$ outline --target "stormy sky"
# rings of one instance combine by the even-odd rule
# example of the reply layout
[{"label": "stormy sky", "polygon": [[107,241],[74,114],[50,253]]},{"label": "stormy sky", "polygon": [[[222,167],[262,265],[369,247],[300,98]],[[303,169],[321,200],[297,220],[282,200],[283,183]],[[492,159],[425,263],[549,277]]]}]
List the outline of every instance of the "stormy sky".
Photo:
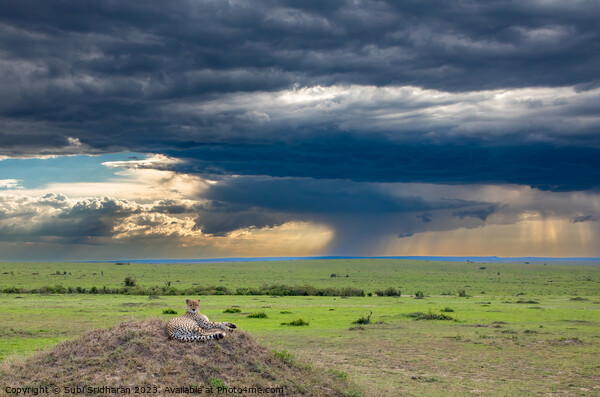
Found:
[{"label": "stormy sky", "polygon": [[600,1],[334,1],[127,1],[24,0],[0,3],[0,260],[33,260],[315,255],[433,255],[600,256],[600,27]]}]

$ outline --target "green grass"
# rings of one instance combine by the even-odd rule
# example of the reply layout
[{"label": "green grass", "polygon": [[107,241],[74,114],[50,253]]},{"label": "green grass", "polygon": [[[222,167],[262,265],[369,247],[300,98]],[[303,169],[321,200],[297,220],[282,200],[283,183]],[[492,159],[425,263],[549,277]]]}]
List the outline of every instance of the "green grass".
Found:
[{"label": "green grass", "polygon": [[[186,264],[137,264],[116,265],[112,263],[0,263],[0,290],[9,287],[34,288],[59,285],[66,287],[99,288],[112,288],[123,287],[126,277],[133,277],[137,285],[142,287],[167,286],[182,289],[198,286],[222,286],[233,290],[237,288],[258,287],[266,284],[309,285],[319,288],[332,287],[351,287],[363,289],[365,293],[385,290],[393,288],[406,294],[422,291],[426,295],[457,294],[457,290],[464,290],[469,295],[479,295],[481,290],[490,295],[514,295],[518,293],[529,295],[565,295],[584,297],[597,294],[600,281],[600,266],[509,263],[487,263],[484,270],[479,270],[482,264],[447,262],[384,259],[341,259],[327,260]],[[348,275],[348,277],[329,277],[332,273]]]},{"label": "green grass", "polygon": [[[554,297],[538,298],[543,310],[530,310],[527,305],[515,305],[502,296],[484,298],[491,304],[483,308],[477,300],[446,296],[416,300],[410,297],[395,298],[359,297],[343,299],[330,297],[209,296],[201,298],[202,311],[214,321],[230,321],[251,332],[261,341],[277,351],[286,350],[312,365],[347,373],[352,380],[365,386],[364,395],[385,395],[388,390],[401,390],[407,395],[430,395],[459,394],[467,390],[482,390],[503,395],[527,394],[531,390],[551,392],[568,391],[575,387],[592,389],[597,383],[594,377],[599,367],[596,359],[600,351],[600,340],[597,330],[600,323],[600,305],[591,301],[573,301],[568,297]],[[161,314],[165,308],[184,308],[183,297],[165,297],[157,300],[139,296],[81,295],[24,295],[18,299],[15,295],[0,294],[1,354],[30,352],[47,347],[91,329],[110,326],[131,318],[160,317],[166,319],[171,316]],[[438,312],[446,306],[454,307],[453,317],[458,321],[415,321],[406,315],[415,312]],[[266,313],[268,317],[259,320],[245,317],[245,313],[223,313],[224,308],[239,305],[246,310]],[[290,319],[281,311],[290,311],[310,323],[310,327],[292,327],[280,325]],[[350,331],[353,322],[368,310],[373,312],[370,323],[361,330]]]},{"label": "green grass", "polygon": [[[232,268],[244,273],[250,287],[267,283],[308,284],[320,287],[345,285],[374,291],[393,287],[403,291],[425,291],[425,298],[383,296],[348,297],[200,296],[202,312],[212,320],[234,322],[240,329],[249,331],[272,350],[289,352],[297,360],[332,373],[347,374],[348,379],[360,385],[363,396],[399,394],[406,395],[459,395],[474,394],[493,395],[566,394],[581,395],[598,393],[598,379],[600,347],[600,266],[486,264],[483,271],[478,264],[401,261],[341,260],[322,263],[318,270],[311,261],[280,263],[254,263],[206,265],[150,265],[149,275],[135,264],[127,271],[141,284],[159,283],[163,273],[175,274],[181,269],[187,269],[188,275],[179,279],[194,282],[239,285]],[[108,327],[133,318],[157,317],[166,320],[176,315],[162,314],[165,309],[185,312],[185,296],[146,297],[142,296],[73,294],[68,295],[0,294],[0,357],[28,354],[74,337],[88,330]],[[452,321],[415,321],[409,314],[420,313],[436,315],[451,312]],[[15,280],[26,280],[16,272],[30,272],[29,264],[1,264],[0,273],[13,271]],[[42,264],[36,270],[50,283],[52,269],[67,268],[75,264]],[[110,275],[110,269],[120,272],[128,266],[96,265],[96,273],[105,266],[104,277],[124,280],[124,274]],[[300,318],[311,326],[297,327],[281,325]],[[371,312],[370,323],[356,327],[353,322]],[[246,315],[261,312],[268,316],[257,320]],[[469,296],[460,298],[455,292],[464,288]],[[5,275],[1,275],[0,286],[9,286]],[[350,277],[330,277],[330,273],[346,274]],[[240,312],[226,312],[232,308],[243,308]],[[75,279],[82,283],[87,276]]]}]

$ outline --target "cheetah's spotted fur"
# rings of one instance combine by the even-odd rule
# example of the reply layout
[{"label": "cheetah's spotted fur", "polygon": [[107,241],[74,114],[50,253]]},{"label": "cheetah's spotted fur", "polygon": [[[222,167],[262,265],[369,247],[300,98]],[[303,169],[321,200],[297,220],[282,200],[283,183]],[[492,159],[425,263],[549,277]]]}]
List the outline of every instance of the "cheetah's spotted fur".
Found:
[{"label": "cheetah's spotted fur", "polygon": [[199,301],[186,299],[187,308],[185,316],[173,318],[167,323],[166,330],[169,338],[178,340],[183,342],[196,341],[202,341],[212,339],[221,339],[225,337],[224,331],[232,331],[236,326],[231,323],[226,323],[210,322],[207,317],[199,312]]}]

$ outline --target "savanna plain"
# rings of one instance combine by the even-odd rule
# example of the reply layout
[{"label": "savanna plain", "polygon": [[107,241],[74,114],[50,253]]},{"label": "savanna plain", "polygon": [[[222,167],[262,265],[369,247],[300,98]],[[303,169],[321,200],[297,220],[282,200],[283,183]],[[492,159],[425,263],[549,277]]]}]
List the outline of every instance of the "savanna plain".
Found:
[{"label": "savanna plain", "polygon": [[160,318],[165,321],[185,312],[185,298],[200,299],[203,313],[214,321],[230,321],[251,334],[269,350],[326,373],[331,377],[351,384],[357,395],[369,396],[476,395],[600,395],[600,262],[471,263],[384,259],[337,259],[293,261],[181,264],[101,263],[0,263],[0,372],[4,366],[95,329],[108,328],[132,319]]}]

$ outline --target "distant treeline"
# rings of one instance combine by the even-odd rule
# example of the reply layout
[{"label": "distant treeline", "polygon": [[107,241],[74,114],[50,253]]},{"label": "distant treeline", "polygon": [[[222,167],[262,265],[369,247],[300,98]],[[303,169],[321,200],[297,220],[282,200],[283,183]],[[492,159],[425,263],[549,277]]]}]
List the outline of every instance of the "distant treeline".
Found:
[{"label": "distant treeline", "polygon": [[[56,294],[112,294],[135,295],[184,295],[188,296],[197,295],[264,295],[287,296],[338,296],[342,297],[365,296],[365,290],[351,287],[332,288],[334,287],[318,288],[309,285],[299,286],[277,285],[266,285],[256,288],[238,288],[233,290],[223,286],[199,286],[183,289],[167,286],[162,287],[156,286],[152,287],[130,286],[113,288],[105,287],[65,287],[60,285],[29,289],[17,287],[6,287],[1,292],[14,294],[25,293]],[[379,296],[400,296],[400,291],[391,287],[385,290],[378,290],[374,293]],[[367,294],[371,296],[372,292]]]}]

